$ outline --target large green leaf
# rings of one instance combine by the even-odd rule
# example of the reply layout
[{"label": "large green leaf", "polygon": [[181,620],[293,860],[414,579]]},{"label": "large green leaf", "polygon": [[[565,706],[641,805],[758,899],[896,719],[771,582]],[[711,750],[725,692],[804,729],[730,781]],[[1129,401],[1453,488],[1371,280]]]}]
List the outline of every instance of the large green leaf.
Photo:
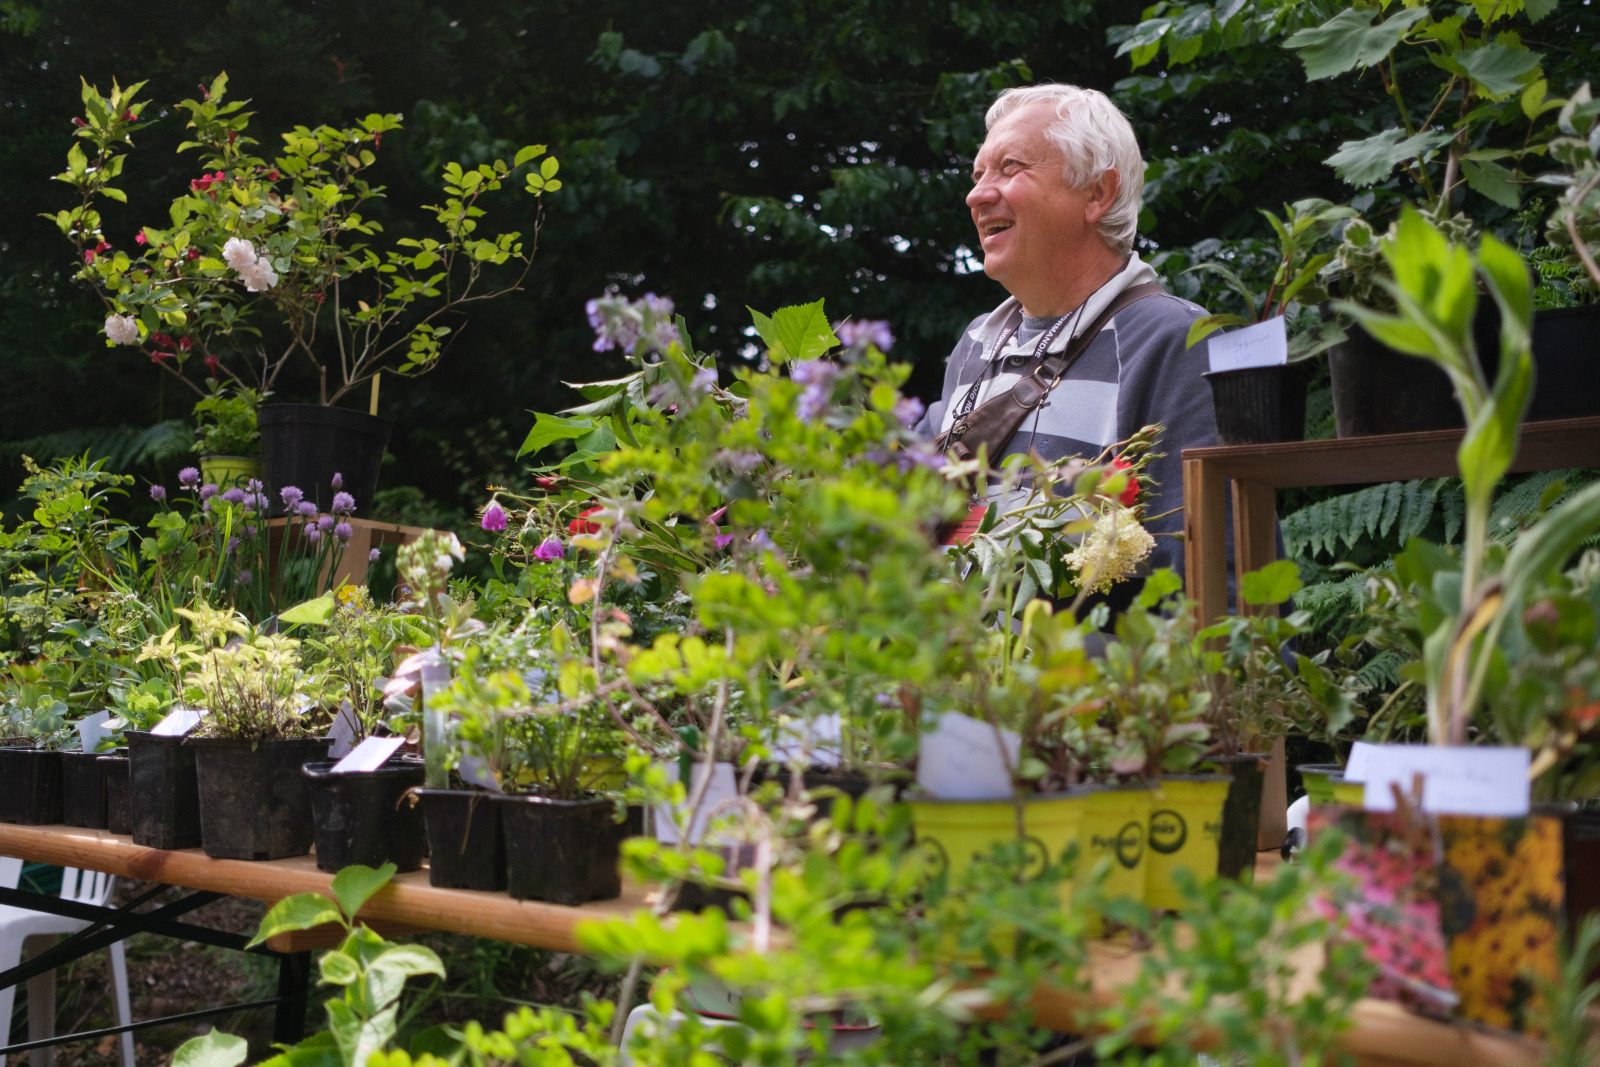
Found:
[{"label": "large green leaf", "polygon": [[537,413],[534,427],[529,432],[518,452],[518,457],[539,451],[556,441],[579,438],[595,429],[594,419],[583,417],[565,418],[545,413]]},{"label": "large green leaf", "polygon": [[1520,45],[1508,45],[1497,41],[1486,44],[1481,47],[1457,52],[1452,58],[1454,63],[1492,98],[1499,99],[1519,90],[1527,80],[1528,76],[1540,67],[1543,56]]},{"label": "large green leaf", "polygon": [[391,862],[387,862],[377,869],[358,864],[343,867],[333,878],[331,888],[347,919],[353,924],[356,916],[360,909],[372,895],[390,881],[398,868]]},{"label": "large green leaf", "polygon": [[204,1035],[186,1041],[173,1054],[171,1067],[236,1067],[244,1062],[248,1054],[248,1044],[245,1039],[213,1029]]},{"label": "large green leaf", "polygon": [[1272,605],[1286,603],[1303,585],[1297,566],[1293,560],[1280,560],[1243,575],[1239,593],[1246,603],[1253,605]]},{"label": "large green leaf", "polygon": [[1358,186],[1372,185],[1387,178],[1396,165],[1419,157],[1451,140],[1452,134],[1447,131],[1423,131],[1408,138],[1402,129],[1390,128],[1363,140],[1342,142],[1338,151],[1325,161],[1345,181]]},{"label": "large green leaf", "polygon": [[285,898],[274,905],[263,919],[259,930],[247,947],[253,947],[278,934],[307,929],[327,923],[342,923],[342,917],[338,909],[326,897],[313,893],[304,893]]},{"label": "large green leaf", "polygon": [[280,614],[278,622],[297,625],[328,625],[336,608],[335,597],[330,593],[293,606]]},{"label": "large green leaf", "polygon": [[1562,566],[1584,541],[1600,530],[1600,481],[1585,487],[1551,510],[1534,526],[1520,534],[1509,552],[1502,572],[1508,608],[1519,603],[1553,571]]},{"label": "large green leaf", "polygon": [[1463,159],[1460,166],[1470,188],[1493,201],[1514,210],[1520,206],[1520,191],[1514,183],[1514,175],[1512,171],[1492,161],[1478,161]]},{"label": "large green leaf", "polygon": [[1309,81],[1324,79],[1349,71],[1358,65],[1370,67],[1384,59],[1410,28],[1430,14],[1428,8],[1424,6],[1401,11],[1381,24],[1371,24],[1378,12],[1376,8],[1347,8],[1321,25],[1300,30],[1285,41],[1285,47],[1299,51]]},{"label": "large green leaf", "polygon": [[837,346],[839,342],[824,313],[824,301],[820,299],[810,304],[782,308],[769,318],[752,308],[748,309],[759,334],[770,350],[772,362],[793,362],[815,359]]}]

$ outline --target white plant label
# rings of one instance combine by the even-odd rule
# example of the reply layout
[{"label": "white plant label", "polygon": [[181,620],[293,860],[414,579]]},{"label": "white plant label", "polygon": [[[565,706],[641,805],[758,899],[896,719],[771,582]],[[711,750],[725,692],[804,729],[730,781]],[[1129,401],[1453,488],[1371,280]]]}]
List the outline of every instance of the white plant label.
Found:
[{"label": "white plant label", "polygon": [[329,732],[332,742],[330,749],[330,758],[341,759],[351,752],[361,731],[352,706],[348,700],[341,700],[338,710],[335,715]]},{"label": "white plant label", "polygon": [[1288,355],[1285,321],[1279,316],[1254,325],[1223,333],[1212,333],[1208,339],[1209,364],[1211,372],[1228,371],[1286,364]]},{"label": "white plant label", "polygon": [[918,763],[917,782],[936,798],[964,800],[1006,799],[1014,795],[1010,770],[1017,767],[1020,753],[1020,737],[1015,733],[956,712],[947,712],[939,715],[935,729],[922,735]]},{"label": "white plant label", "polygon": [[774,757],[786,764],[797,761],[815,766],[835,768],[840,765],[842,748],[842,728],[839,713],[829,713],[808,721],[798,720],[785,724],[779,731],[779,742],[774,748]]},{"label": "white plant label", "polygon": [[[728,762],[717,762],[711,769],[712,776],[704,800],[689,831],[690,844],[700,844],[710,817],[724,802],[737,798],[738,792],[734,765]],[[657,839],[664,844],[678,844],[679,836],[673,809],[666,805],[658,805],[654,813],[654,822]],[[687,794],[692,795],[696,785],[706,777],[707,769],[706,764],[698,762],[693,764],[691,784],[686,784]],[[679,764],[675,763],[662,764],[672,778],[679,775]]]},{"label": "white plant label", "polygon": [[81,720],[77,725],[82,751],[87,752],[94,752],[101,741],[112,733],[105,725],[109,720],[111,715],[110,710],[103,710]]},{"label": "white plant label", "polygon": [[1364,758],[1365,808],[1377,811],[1392,811],[1396,805],[1389,786],[1396,782],[1404,795],[1410,793],[1414,775],[1423,774],[1423,809],[1430,813],[1498,817],[1527,816],[1530,803],[1530,750],[1520,747],[1374,745]]},{"label": "white plant label", "polygon": [[175,708],[149,731],[155,736],[184,736],[200,722],[203,711],[199,709]]},{"label": "white plant label", "polygon": [[461,753],[457,770],[464,782],[484,788],[497,793],[503,792],[494,774],[488,761],[465,750]]},{"label": "white plant label", "polygon": [[1381,746],[1366,742],[1358,741],[1353,743],[1349,758],[1345,766],[1344,777],[1348,782],[1364,783],[1367,779],[1369,762],[1373,751]]},{"label": "white plant label", "polygon": [[383,765],[404,743],[404,737],[368,737],[356,745],[331,768],[331,773],[351,773],[372,771]]}]

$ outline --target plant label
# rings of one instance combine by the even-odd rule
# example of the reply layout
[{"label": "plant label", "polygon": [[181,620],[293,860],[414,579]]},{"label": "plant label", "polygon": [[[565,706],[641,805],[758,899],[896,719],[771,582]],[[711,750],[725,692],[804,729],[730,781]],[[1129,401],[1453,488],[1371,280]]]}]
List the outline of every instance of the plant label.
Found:
[{"label": "plant label", "polygon": [[956,712],[947,712],[938,716],[933,731],[923,733],[918,761],[917,782],[930,793],[942,799],[974,800],[1005,799],[1013,796],[1012,771],[1019,763],[1020,735]]},{"label": "plant label", "polygon": [[373,771],[384,764],[404,743],[404,737],[368,737],[356,745],[331,768],[331,773],[353,773]]},{"label": "plant label", "polygon": [[341,700],[339,708],[334,717],[330,730],[331,743],[330,758],[341,759],[351,752],[361,731],[352,706],[348,700]]},{"label": "plant label", "polygon": [[111,730],[105,725],[109,720],[111,715],[110,710],[104,710],[80,720],[77,727],[83,752],[92,752],[96,750],[100,742],[111,734]]},{"label": "plant label", "polygon": [[1279,316],[1254,325],[1224,333],[1213,333],[1208,340],[1209,365],[1212,372],[1237,370],[1286,364],[1288,355],[1285,321]]},{"label": "plant label", "polygon": [[774,748],[774,756],[785,764],[798,762],[804,765],[835,768],[840,765],[842,749],[842,731],[839,713],[829,713],[808,721],[796,721],[787,724],[779,730],[779,742]]},{"label": "plant label", "polygon": [[1415,774],[1424,777],[1422,810],[1437,814],[1501,817],[1517,817],[1529,814],[1530,796],[1529,778],[1530,752],[1524,747],[1431,746],[1417,745],[1370,745],[1360,768],[1365,785],[1364,808],[1375,811],[1393,811],[1395,804],[1389,785],[1396,782],[1403,793],[1409,794]]},{"label": "plant label", "polygon": [[460,755],[457,771],[465,782],[499,793],[503,791],[488,761],[464,750]]},{"label": "plant label", "polygon": [[198,724],[203,714],[202,709],[175,708],[149,731],[155,736],[184,736]]},{"label": "plant label", "polygon": [[[704,799],[689,830],[690,844],[700,844],[709,820],[725,802],[736,799],[738,791],[734,765],[729,762],[718,762],[710,769],[712,776]],[[674,811],[666,805],[658,805],[654,813],[654,822],[657,839],[664,844],[677,844],[679,840],[678,827]],[[708,770],[704,762],[693,763],[692,782],[685,785],[691,796],[696,785],[703,780]],[[679,763],[662,764],[671,778],[679,774]]]}]

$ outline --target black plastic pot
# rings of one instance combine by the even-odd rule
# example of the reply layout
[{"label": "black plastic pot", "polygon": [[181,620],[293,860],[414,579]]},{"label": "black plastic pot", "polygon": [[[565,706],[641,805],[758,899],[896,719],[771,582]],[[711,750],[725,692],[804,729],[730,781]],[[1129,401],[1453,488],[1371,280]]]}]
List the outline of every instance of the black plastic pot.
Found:
[{"label": "black plastic pot", "polygon": [[1270,755],[1245,753],[1231,756],[1214,757],[1207,761],[1232,779],[1223,811],[1222,830],[1219,846],[1218,876],[1248,883],[1253,877],[1258,848],[1258,838],[1265,770]]},{"label": "black plastic pot", "polygon": [[343,476],[343,490],[353,495],[359,508],[369,509],[376,491],[381,461],[394,424],[390,421],[355,410],[314,405],[270,404],[257,409],[257,422],[261,436],[263,478],[269,488],[274,514],[282,514],[283,506],[278,491],[289,485],[300,489],[324,511],[330,508],[334,491],[330,483],[335,472]]},{"label": "black plastic pot", "polygon": [[1398,353],[1379,343],[1358,326],[1347,327],[1347,340],[1329,350],[1330,375],[1337,431],[1339,438],[1460,428],[1465,423],[1447,374],[1431,361]]},{"label": "black plastic pot", "polygon": [[101,755],[97,761],[101,766],[104,779],[104,789],[106,805],[106,828],[110,833],[126,835],[132,832],[130,776],[130,761],[126,754]]},{"label": "black plastic pot", "polygon": [[[1525,421],[1540,421],[1600,415],[1600,382],[1593,370],[1600,362],[1600,303],[1581,307],[1544,310],[1535,313],[1531,338],[1535,369],[1535,386]],[[1500,315],[1494,300],[1483,299],[1474,322],[1474,338],[1487,373],[1492,373],[1498,362]]]},{"label": "black plastic pot", "polygon": [[202,849],[212,858],[271,860],[308,854],[315,838],[309,789],[301,768],[306,763],[326,757],[329,741],[324,738],[304,738],[263,742],[253,747],[248,740],[190,737],[186,743],[193,748],[198,775]]},{"label": "black plastic pot", "polygon": [[1207,373],[1203,375],[1211,386],[1219,445],[1273,443],[1304,440],[1309,363],[1292,364]]},{"label": "black plastic pot", "polygon": [[400,872],[416,870],[421,866],[426,844],[422,812],[407,792],[423,784],[425,771],[421,760],[395,759],[376,769],[364,772],[332,773],[333,762],[306,763],[302,771],[309,785],[315,829],[315,855],[319,869],[335,873],[347,865],[360,864],[375,868],[392,861]]},{"label": "black plastic pot", "polygon": [[507,890],[514,899],[532,899],[573,906],[597,899],[610,899],[620,895],[619,846],[626,827],[615,822],[615,805],[605,797],[571,801],[522,795],[493,797],[493,803],[499,808],[508,857]]},{"label": "black plastic pot", "polygon": [[99,829],[106,828],[105,774],[96,752],[64,751],[62,755],[62,798],[63,822],[70,826]]},{"label": "black plastic pot", "polygon": [[182,737],[157,736],[144,731],[126,731],[124,736],[129,748],[131,832],[134,844],[159,849],[184,849],[200,847],[201,842],[198,789],[194,749],[184,746]]},{"label": "black plastic pot", "polygon": [[62,761],[60,752],[18,746],[0,748],[0,822],[31,825],[54,824],[62,821]]},{"label": "black plastic pot", "polygon": [[423,812],[429,852],[430,884],[437,887],[500,891],[507,887],[506,846],[498,806],[491,801],[493,794],[478,790],[423,789],[418,791]]}]

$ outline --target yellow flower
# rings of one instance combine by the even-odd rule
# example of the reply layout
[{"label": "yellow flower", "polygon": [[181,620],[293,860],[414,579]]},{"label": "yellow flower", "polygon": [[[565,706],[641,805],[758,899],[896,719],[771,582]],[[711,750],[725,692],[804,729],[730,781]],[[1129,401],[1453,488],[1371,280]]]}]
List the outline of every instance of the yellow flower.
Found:
[{"label": "yellow flower", "polygon": [[1101,516],[1079,546],[1066,555],[1066,562],[1078,573],[1080,585],[1091,593],[1106,592],[1117,582],[1133,574],[1139,563],[1147,558],[1155,545],[1153,537],[1139,522],[1131,510],[1118,508]]}]

